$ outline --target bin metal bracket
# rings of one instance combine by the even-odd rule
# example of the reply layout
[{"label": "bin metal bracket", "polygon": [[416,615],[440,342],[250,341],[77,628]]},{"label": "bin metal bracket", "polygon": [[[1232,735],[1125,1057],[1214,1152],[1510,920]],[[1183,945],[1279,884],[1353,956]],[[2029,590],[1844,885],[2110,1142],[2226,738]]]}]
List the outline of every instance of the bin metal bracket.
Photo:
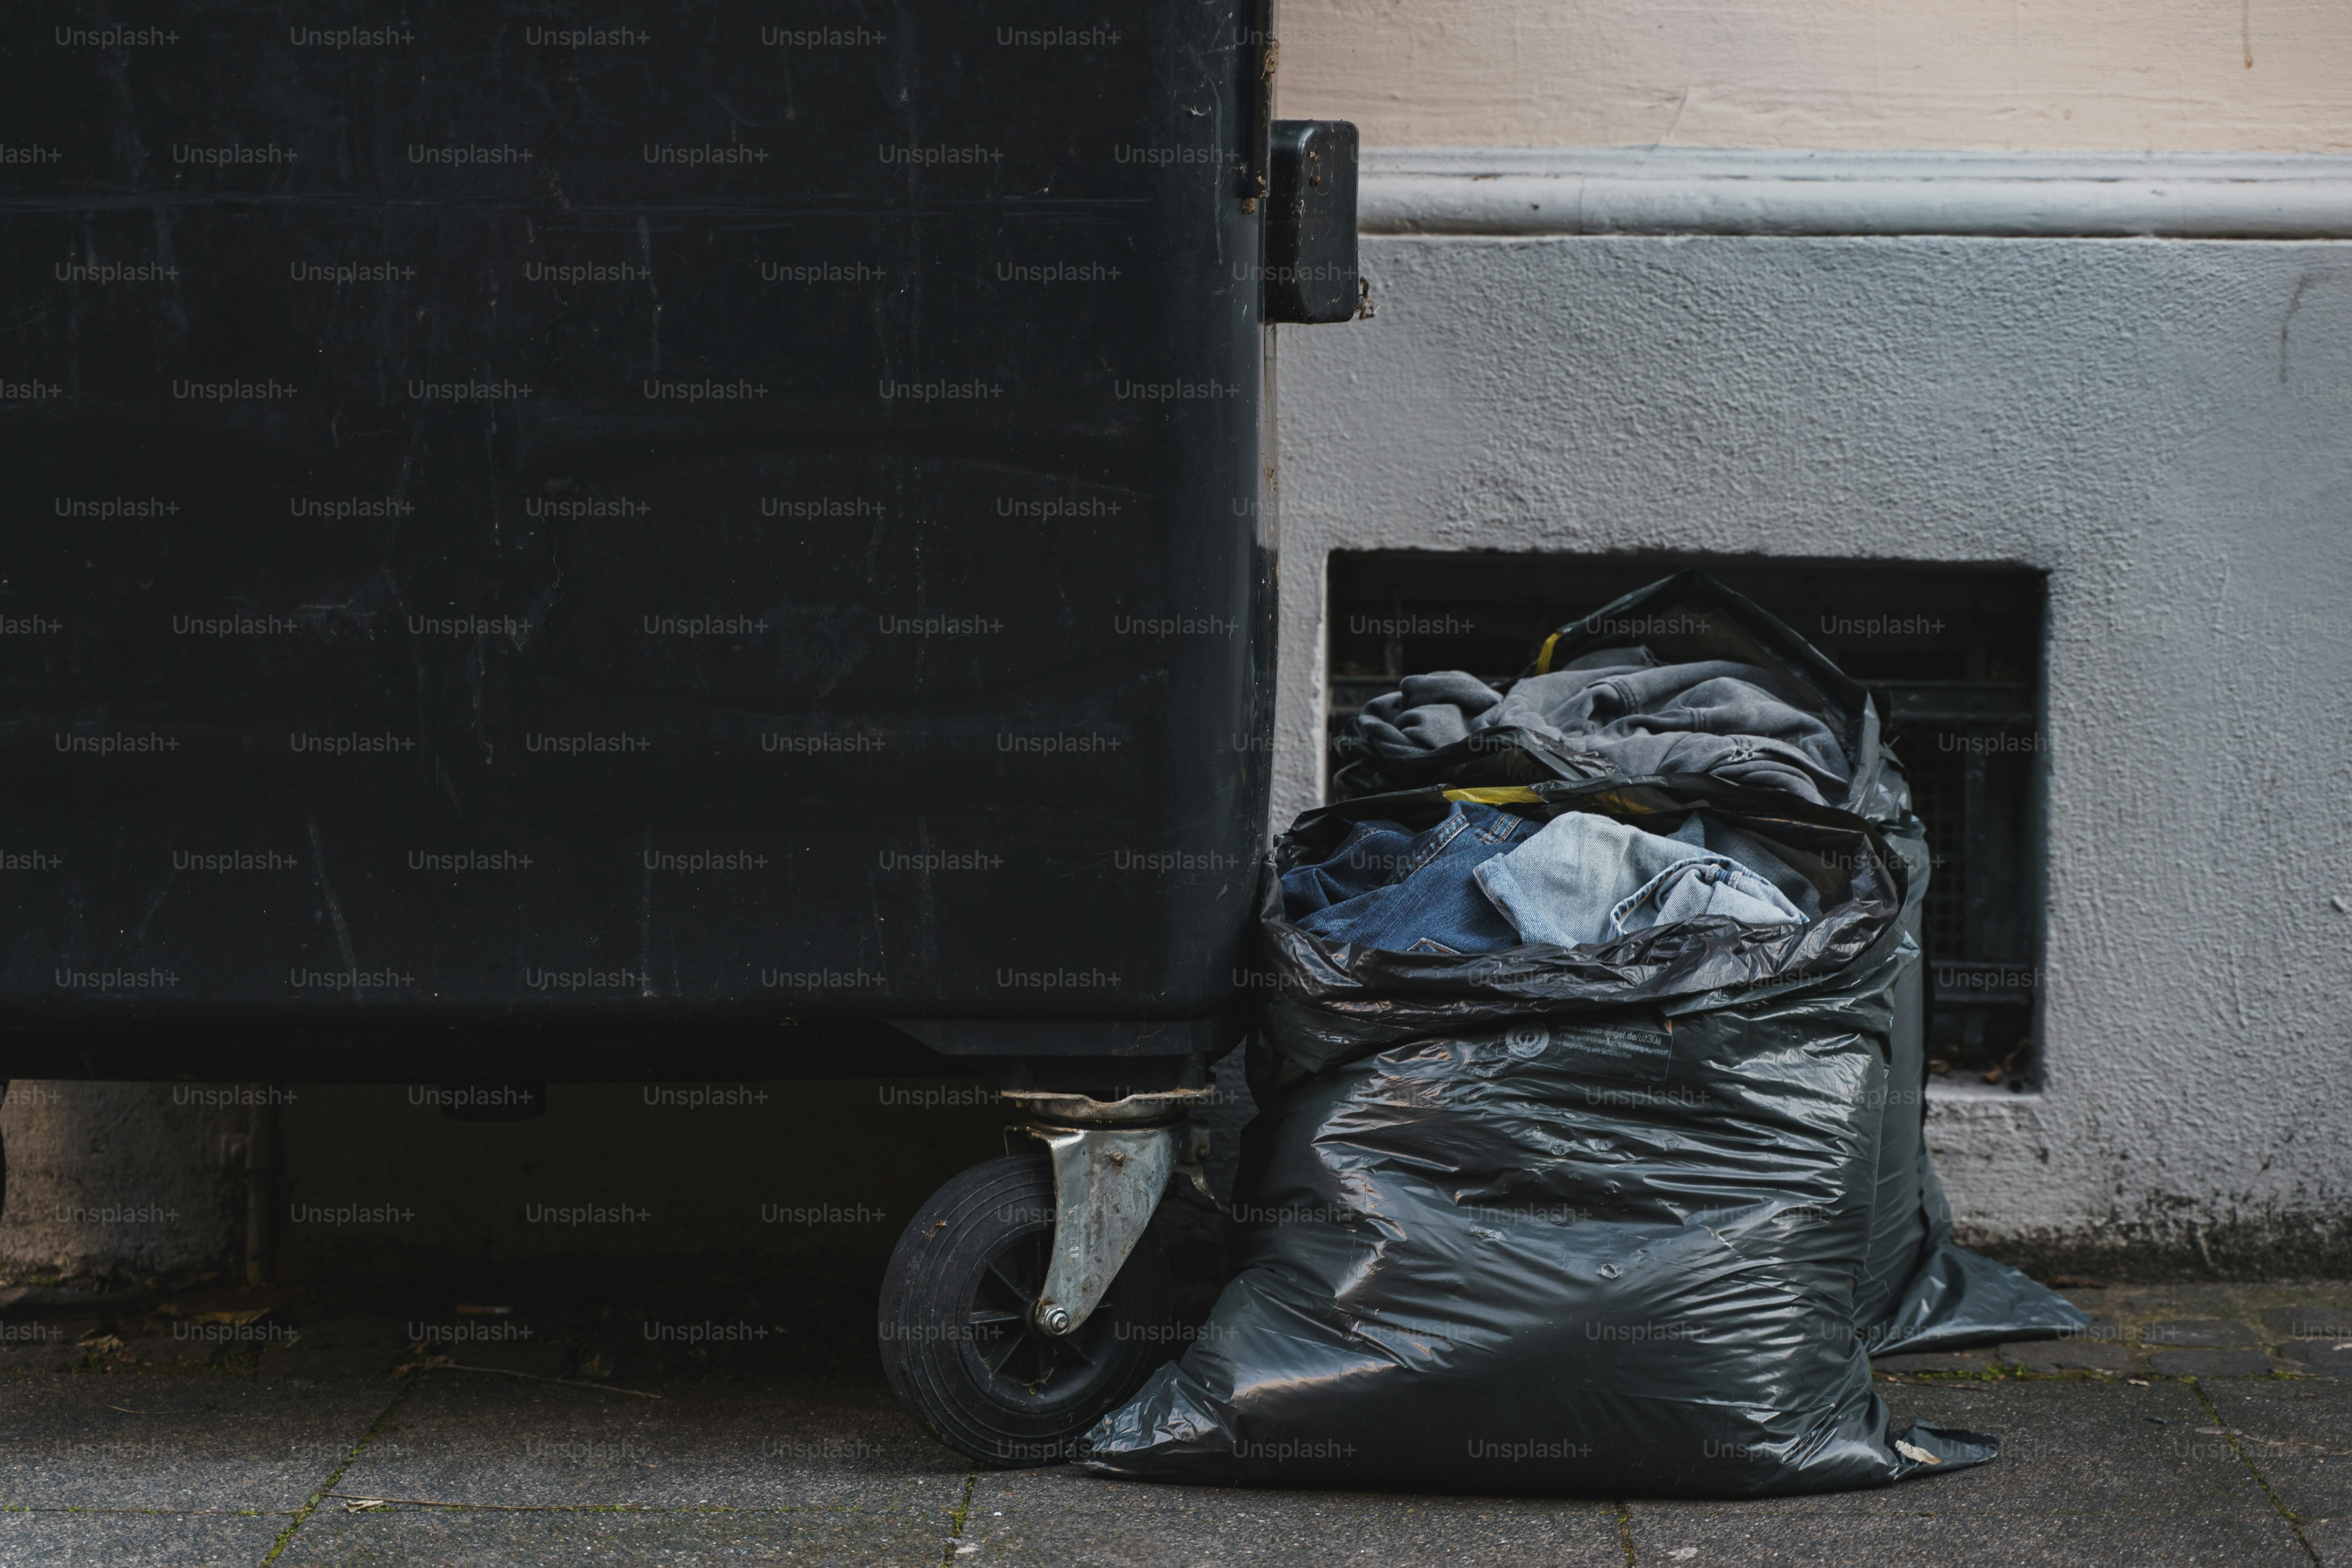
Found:
[{"label": "bin metal bracket", "polygon": [[1340,322],[1370,315],[1360,276],[1358,237],[1358,129],[1345,121],[1272,121],[1269,139],[1267,209],[1262,234],[1262,318],[1266,322],[1311,323]]},{"label": "bin metal bracket", "polygon": [[1182,1123],[1141,1128],[1032,1126],[1029,1130],[1050,1150],[1056,1192],[1056,1213],[1051,1263],[1034,1314],[1038,1329],[1057,1336],[1076,1332],[1099,1304],[1150,1223],[1177,1163]]}]

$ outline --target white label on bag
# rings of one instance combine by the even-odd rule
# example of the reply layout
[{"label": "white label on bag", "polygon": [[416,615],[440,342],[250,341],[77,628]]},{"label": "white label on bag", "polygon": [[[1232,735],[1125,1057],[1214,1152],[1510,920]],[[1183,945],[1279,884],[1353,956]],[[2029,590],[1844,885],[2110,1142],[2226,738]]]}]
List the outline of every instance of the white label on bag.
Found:
[{"label": "white label on bag", "polygon": [[1527,1023],[1511,1026],[1503,1036],[1503,1047],[1513,1059],[1530,1062],[1548,1058],[1558,1067],[1600,1072],[1612,1077],[1662,1080],[1667,1076],[1672,1052],[1672,1036],[1670,1026],[1631,1024],[1582,1025]]}]

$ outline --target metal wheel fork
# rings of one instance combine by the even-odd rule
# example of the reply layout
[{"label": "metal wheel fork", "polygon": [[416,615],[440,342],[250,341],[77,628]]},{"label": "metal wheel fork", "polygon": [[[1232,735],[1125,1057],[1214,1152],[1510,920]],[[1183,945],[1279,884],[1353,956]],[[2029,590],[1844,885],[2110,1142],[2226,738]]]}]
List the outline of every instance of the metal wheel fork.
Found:
[{"label": "metal wheel fork", "polygon": [[1036,1138],[1049,1150],[1056,1192],[1056,1216],[1048,1272],[1033,1313],[1036,1328],[1048,1334],[1066,1337],[1083,1325],[1100,1302],[1147,1228],[1172,1175],[1183,1171],[1206,1193],[1197,1139],[1185,1119],[1188,1110],[1214,1091],[1177,1089],[1105,1101],[1064,1092],[1007,1090],[1003,1098],[1031,1112],[1031,1121],[1007,1131]]}]

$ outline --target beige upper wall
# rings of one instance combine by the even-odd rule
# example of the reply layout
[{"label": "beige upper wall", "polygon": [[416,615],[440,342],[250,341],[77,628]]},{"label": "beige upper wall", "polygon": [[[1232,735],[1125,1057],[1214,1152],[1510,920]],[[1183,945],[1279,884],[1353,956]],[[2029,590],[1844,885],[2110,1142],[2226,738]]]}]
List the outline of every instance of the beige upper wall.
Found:
[{"label": "beige upper wall", "polygon": [[2352,0],[1276,0],[1280,113],[1354,120],[1370,145],[1664,145],[1757,148],[2352,152]]}]

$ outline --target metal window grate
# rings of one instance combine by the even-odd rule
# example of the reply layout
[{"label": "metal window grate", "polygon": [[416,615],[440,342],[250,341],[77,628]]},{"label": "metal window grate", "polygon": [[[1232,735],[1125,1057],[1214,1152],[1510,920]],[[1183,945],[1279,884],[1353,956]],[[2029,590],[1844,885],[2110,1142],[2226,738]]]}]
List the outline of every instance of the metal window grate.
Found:
[{"label": "metal window grate", "polygon": [[1926,825],[1932,859],[1929,889],[1924,904],[1922,939],[1927,952],[1937,956],[1966,952],[1965,889],[1968,868],[1961,847],[1964,841],[1965,775],[1957,757],[1907,742],[1897,743],[1897,755],[1904,761],[1911,783],[1915,810]]}]

